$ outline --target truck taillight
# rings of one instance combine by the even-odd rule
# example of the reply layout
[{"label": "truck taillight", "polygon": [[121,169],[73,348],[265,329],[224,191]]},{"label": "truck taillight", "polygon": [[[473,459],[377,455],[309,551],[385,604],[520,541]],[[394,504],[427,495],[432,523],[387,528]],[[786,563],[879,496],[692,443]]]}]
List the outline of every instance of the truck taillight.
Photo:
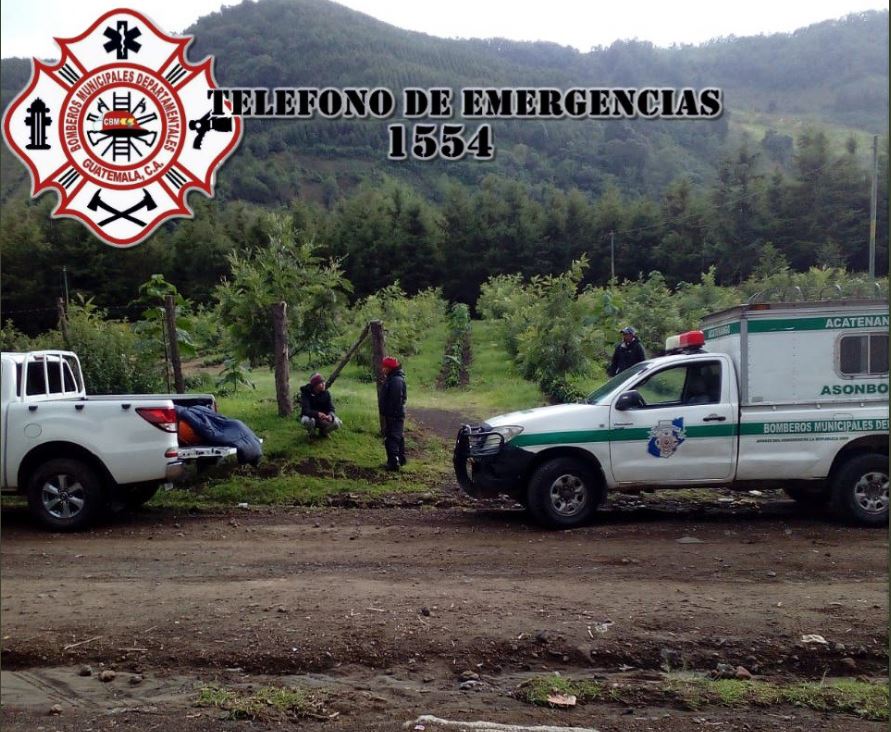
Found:
[{"label": "truck taillight", "polygon": [[136,409],[136,412],[144,419],[156,427],[166,432],[176,433],[177,429],[175,409],[173,408],[142,407]]}]

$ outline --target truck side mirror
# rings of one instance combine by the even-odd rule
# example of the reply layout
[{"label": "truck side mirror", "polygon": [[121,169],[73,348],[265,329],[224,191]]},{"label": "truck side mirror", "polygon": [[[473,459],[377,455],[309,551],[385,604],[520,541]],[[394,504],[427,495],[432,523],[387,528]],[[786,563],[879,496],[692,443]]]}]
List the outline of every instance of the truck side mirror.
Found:
[{"label": "truck side mirror", "polygon": [[620,395],[615,404],[615,410],[622,411],[644,407],[645,403],[639,392],[635,390],[631,390]]}]

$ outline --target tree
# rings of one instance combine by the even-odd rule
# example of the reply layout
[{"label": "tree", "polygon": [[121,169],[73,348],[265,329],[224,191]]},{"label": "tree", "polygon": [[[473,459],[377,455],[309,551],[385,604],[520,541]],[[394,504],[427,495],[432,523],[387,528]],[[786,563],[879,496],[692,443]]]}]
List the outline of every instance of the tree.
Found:
[{"label": "tree", "polygon": [[280,215],[270,215],[269,227],[271,233],[267,244],[243,254],[231,253],[229,259],[232,275],[217,288],[216,294],[238,358],[249,360],[251,364],[270,364],[273,353],[273,330],[271,320],[271,305],[283,301],[288,304],[289,335],[291,353],[307,353],[311,359],[329,355],[348,293],[353,289],[336,260],[324,260],[316,254],[317,246],[311,242],[298,243],[291,219]]},{"label": "tree", "polygon": [[[190,335],[191,321],[184,313],[187,303],[174,285],[166,280],[162,274],[155,274],[139,287],[139,296],[134,304],[145,307],[140,320],[133,326],[134,333],[142,339],[148,351],[154,354],[158,361],[164,361],[164,370],[168,392],[170,389],[170,366],[176,368],[173,358],[175,345],[180,355],[189,358],[195,355],[195,349]],[[172,297],[175,310],[174,333],[168,325],[166,310],[168,296]]]}]

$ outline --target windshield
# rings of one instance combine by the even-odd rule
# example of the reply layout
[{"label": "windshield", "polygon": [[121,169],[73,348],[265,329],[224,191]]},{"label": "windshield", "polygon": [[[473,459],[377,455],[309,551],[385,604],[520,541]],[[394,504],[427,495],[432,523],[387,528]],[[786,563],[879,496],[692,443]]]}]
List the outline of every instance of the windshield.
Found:
[{"label": "windshield", "polygon": [[594,405],[601,402],[599,401],[619,387],[619,386],[650,366],[650,361],[644,361],[633,365],[610,379],[589,395],[585,400],[587,404]]}]

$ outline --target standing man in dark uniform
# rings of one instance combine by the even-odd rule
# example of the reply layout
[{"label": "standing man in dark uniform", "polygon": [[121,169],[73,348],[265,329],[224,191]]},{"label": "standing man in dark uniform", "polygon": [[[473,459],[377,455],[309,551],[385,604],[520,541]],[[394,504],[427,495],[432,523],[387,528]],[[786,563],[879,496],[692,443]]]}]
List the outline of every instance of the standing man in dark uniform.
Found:
[{"label": "standing man in dark uniform", "polygon": [[394,357],[388,356],[382,360],[381,366],[385,379],[381,392],[381,407],[385,420],[384,441],[387,458],[387,466],[389,470],[397,471],[406,464],[405,454],[404,433],[405,405],[407,397],[407,390],[404,373],[398,360]]},{"label": "standing man in dark uniform", "polygon": [[643,347],[638,339],[636,329],[630,326],[627,326],[620,331],[622,335],[622,342],[616,346],[611,363],[607,369],[608,376],[612,377],[639,362],[646,360],[646,355]]}]

